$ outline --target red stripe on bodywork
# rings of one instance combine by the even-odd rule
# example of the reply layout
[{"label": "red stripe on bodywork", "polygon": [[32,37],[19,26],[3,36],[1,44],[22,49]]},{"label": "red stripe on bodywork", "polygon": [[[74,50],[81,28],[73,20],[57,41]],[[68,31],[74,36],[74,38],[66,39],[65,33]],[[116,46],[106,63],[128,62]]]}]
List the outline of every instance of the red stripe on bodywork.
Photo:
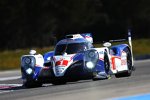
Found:
[{"label": "red stripe on bodywork", "polygon": [[116,69],[115,62],[115,57],[110,58],[112,59],[112,67],[114,71]]},{"label": "red stripe on bodywork", "polygon": [[112,62],[112,67],[114,71],[116,68],[115,62],[115,58],[122,59],[120,57],[114,56],[111,58]]}]

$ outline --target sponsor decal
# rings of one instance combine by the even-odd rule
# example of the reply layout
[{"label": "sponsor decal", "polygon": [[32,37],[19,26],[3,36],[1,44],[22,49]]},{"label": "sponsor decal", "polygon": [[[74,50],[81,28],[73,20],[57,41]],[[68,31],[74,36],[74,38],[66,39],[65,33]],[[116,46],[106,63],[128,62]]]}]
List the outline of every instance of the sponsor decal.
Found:
[{"label": "sponsor decal", "polygon": [[122,59],[121,61],[121,65],[127,65],[127,63],[126,59]]},{"label": "sponsor decal", "polygon": [[126,52],[122,51],[121,58],[121,65],[127,65],[127,57]]},{"label": "sponsor decal", "polygon": [[[60,67],[64,66],[64,67],[68,65],[69,62],[73,59],[74,55],[70,57],[69,56],[67,57],[62,58],[60,57],[61,58],[57,61],[56,57],[54,60],[56,62],[55,65],[56,66],[62,66]],[[67,59],[67,60],[66,61],[66,59]]]},{"label": "sponsor decal", "polygon": [[68,64],[68,60],[61,60],[56,62],[56,66],[67,66]]}]

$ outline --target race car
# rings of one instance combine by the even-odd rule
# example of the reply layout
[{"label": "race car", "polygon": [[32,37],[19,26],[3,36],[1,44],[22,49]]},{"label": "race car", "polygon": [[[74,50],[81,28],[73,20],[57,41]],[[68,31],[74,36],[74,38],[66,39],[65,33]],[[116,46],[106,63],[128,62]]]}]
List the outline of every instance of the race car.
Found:
[{"label": "race car", "polygon": [[111,75],[115,75],[117,77],[131,76],[131,74],[134,68],[133,57],[132,48],[131,35],[129,31],[128,38],[129,44],[121,44],[113,46],[112,47],[110,42],[120,41],[124,41],[122,39],[120,40],[112,40],[108,42],[105,42],[103,47],[95,48],[93,44],[93,40],[92,35],[91,33],[73,34],[67,35],[65,39],[60,40],[56,45],[54,51],[52,51],[45,53],[42,57],[40,54],[36,54],[36,51],[32,50],[31,49],[30,55],[23,55],[21,58],[21,69],[23,81],[24,86],[29,87],[36,86],[40,86],[46,81],[47,81],[55,85],[61,84],[65,84],[66,82],[87,79],[99,80],[100,79],[107,79],[111,77]]}]

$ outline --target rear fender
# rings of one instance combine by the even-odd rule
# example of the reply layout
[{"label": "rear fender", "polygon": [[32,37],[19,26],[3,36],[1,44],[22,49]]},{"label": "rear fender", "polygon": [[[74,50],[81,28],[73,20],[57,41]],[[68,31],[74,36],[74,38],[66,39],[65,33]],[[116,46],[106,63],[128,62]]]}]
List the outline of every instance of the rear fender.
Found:
[{"label": "rear fender", "polygon": [[112,54],[111,61],[112,61],[112,65],[111,69],[113,73],[118,73],[116,72],[124,71],[128,70],[127,63],[127,55],[125,51],[123,51],[127,48],[128,48],[130,52],[131,52],[128,46],[129,45],[124,44],[118,45],[112,47],[111,49],[116,51],[113,51],[116,53]]}]

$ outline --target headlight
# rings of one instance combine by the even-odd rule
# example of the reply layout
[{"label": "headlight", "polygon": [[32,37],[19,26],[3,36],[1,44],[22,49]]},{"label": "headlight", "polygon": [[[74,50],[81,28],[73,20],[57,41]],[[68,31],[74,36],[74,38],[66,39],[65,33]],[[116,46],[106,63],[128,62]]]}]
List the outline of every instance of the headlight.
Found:
[{"label": "headlight", "polygon": [[35,57],[33,56],[23,56],[21,59],[21,65],[22,67],[26,67],[29,68],[29,67],[33,68],[35,66],[36,62]]},{"label": "headlight", "polygon": [[89,61],[90,62],[86,62],[86,66],[90,69],[94,68],[94,66],[93,62]]},{"label": "headlight", "polygon": [[26,69],[26,73],[29,74],[33,73],[32,72],[32,70],[33,69],[30,68]]},{"label": "headlight", "polygon": [[99,58],[99,55],[97,51],[93,49],[94,50],[87,50],[85,53],[84,59],[85,65],[86,67],[90,69],[94,68]]}]

